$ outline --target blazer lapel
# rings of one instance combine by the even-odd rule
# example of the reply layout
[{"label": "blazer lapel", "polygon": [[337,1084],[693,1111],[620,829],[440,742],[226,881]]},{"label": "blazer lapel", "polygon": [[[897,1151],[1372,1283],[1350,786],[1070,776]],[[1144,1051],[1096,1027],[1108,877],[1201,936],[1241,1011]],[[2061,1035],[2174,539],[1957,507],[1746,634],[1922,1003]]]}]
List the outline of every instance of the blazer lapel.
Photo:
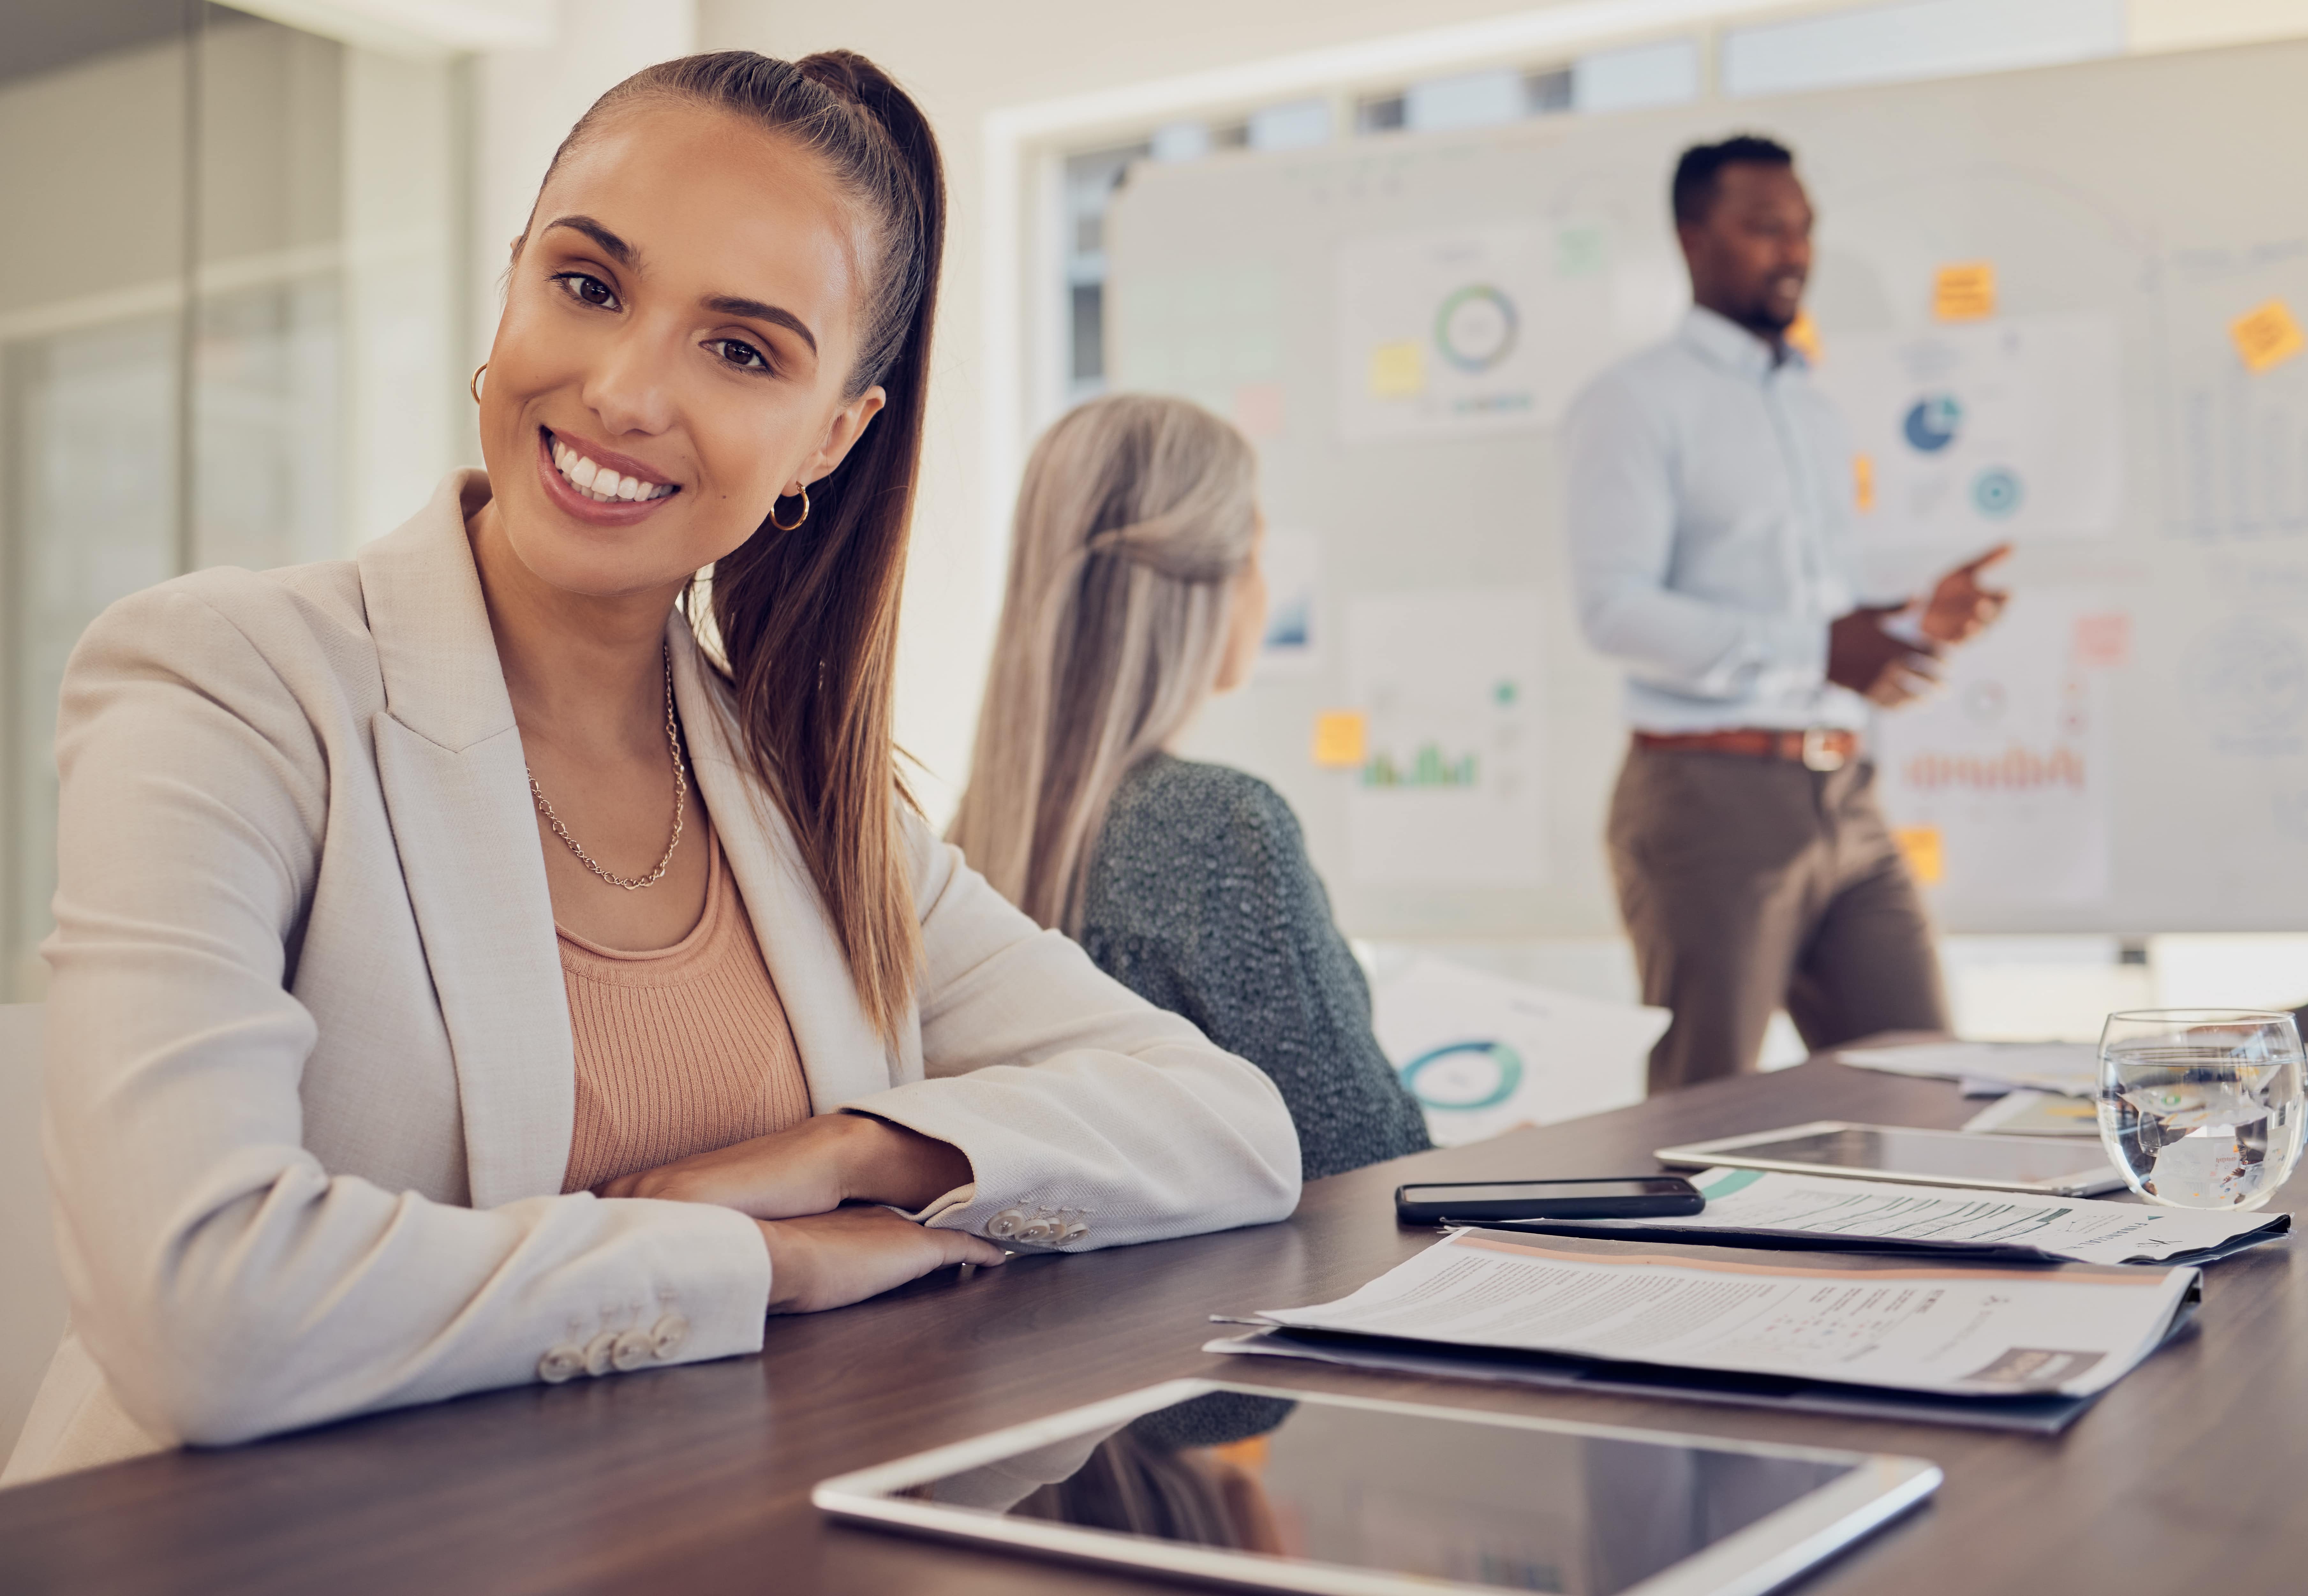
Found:
[{"label": "blazer lapel", "polygon": [[891,1086],[897,1076],[886,1048],[858,1001],[850,972],[791,830],[745,759],[726,690],[709,682],[706,666],[685,619],[676,611],[667,625],[675,668],[676,693],[699,793],[710,814],[787,1014],[817,1114]]},{"label": "blazer lapel", "polygon": [[476,471],[453,472],[415,520],[357,552],[366,612],[383,677],[387,707],[372,722],[375,755],[388,815],[457,1069],[471,1203],[478,1209],[560,1191],[572,1143],[574,1090],[573,1050],[551,905],[521,745],[465,529],[466,505],[487,498],[487,479]]}]

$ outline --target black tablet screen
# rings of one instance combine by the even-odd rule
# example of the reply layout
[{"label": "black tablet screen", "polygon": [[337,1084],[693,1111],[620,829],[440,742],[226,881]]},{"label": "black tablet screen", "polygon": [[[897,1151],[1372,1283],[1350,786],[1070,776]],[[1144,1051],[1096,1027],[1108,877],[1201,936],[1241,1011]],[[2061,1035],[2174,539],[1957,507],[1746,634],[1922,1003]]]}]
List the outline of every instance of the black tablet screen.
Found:
[{"label": "black tablet screen", "polygon": [[1512,1590],[1613,1596],[1845,1475],[1850,1464],[1493,1425],[1223,1391],[1158,1410],[1128,1424],[1025,1453],[904,1491],[907,1497],[1119,1533]]}]

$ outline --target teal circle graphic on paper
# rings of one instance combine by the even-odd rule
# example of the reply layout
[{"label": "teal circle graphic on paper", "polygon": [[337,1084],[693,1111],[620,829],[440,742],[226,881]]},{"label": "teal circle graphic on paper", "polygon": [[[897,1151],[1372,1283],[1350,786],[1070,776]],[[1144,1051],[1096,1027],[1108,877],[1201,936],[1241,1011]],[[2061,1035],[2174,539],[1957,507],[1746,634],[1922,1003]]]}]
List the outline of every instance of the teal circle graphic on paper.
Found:
[{"label": "teal circle graphic on paper", "polygon": [[1971,492],[1974,505],[1984,516],[1999,519],[2009,516],[2018,509],[2023,497],[2022,483],[2016,473],[2004,467],[1991,467],[1979,473],[1973,482]]},{"label": "teal circle graphic on paper", "polygon": [[[1517,1052],[1505,1043],[1489,1040],[1466,1040],[1433,1048],[1400,1066],[1399,1073],[1403,1084],[1423,1107],[1442,1110],[1470,1111],[1496,1107],[1512,1097],[1521,1082],[1525,1068]],[[1434,1091],[1420,1089],[1421,1075],[1426,1076]],[[1451,1084],[1437,1083],[1438,1074]]]},{"label": "teal circle graphic on paper", "polygon": [[1952,396],[1942,394],[1924,396],[1908,410],[1902,422],[1902,431],[1907,442],[1918,452],[1931,453],[1943,450],[1956,439],[1962,418],[1961,406]]},{"label": "teal circle graphic on paper", "polygon": [[1502,289],[1489,284],[1475,284],[1460,289],[1445,298],[1438,310],[1434,325],[1434,340],[1438,351],[1450,365],[1466,373],[1479,373],[1498,366],[1513,349],[1519,332],[1519,315],[1511,300]]}]

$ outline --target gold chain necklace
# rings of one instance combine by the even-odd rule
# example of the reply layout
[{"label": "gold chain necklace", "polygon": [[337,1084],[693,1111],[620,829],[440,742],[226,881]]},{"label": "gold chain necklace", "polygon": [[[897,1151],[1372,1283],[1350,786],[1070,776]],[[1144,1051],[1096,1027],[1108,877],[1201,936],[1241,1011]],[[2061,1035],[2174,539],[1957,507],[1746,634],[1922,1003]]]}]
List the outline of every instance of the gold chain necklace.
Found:
[{"label": "gold chain necklace", "polygon": [[539,787],[532,772],[524,767],[537,809],[544,816],[554,834],[565,843],[584,867],[607,883],[629,892],[652,886],[663,877],[683,832],[686,782],[678,739],[668,643],[663,652],[667,735],[671,754],[675,782],[674,817],[670,840],[654,869],[646,876],[630,879],[616,876],[594,860],[567,831]]}]

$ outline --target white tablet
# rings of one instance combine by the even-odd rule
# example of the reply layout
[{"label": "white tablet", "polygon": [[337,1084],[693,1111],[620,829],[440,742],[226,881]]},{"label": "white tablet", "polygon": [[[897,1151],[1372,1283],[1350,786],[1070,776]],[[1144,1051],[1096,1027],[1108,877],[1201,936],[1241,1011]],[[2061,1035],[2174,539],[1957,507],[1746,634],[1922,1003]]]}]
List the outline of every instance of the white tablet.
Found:
[{"label": "white tablet", "polygon": [[1736,1442],[1187,1379],[821,1483],[814,1502],[836,1518],[1238,1587],[1347,1596],[1434,1596],[1435,1592],[1575,1592],[1604,1596],[1753,1596],[1789,1581],[1931,1494],[1942,1476],[1923,1460]]},{"label": "white tablet", "polygon": [[2004,1189],[2049,1195],[2088,1196],[2121,1188],[2125,1183],[2097,1140],[1995,1134],[1820,1121],[1789,1127],[1655,1151],[1658,1161],[1670,1167],[1704,1168],[1724,1166],[1959,1187]]}]

